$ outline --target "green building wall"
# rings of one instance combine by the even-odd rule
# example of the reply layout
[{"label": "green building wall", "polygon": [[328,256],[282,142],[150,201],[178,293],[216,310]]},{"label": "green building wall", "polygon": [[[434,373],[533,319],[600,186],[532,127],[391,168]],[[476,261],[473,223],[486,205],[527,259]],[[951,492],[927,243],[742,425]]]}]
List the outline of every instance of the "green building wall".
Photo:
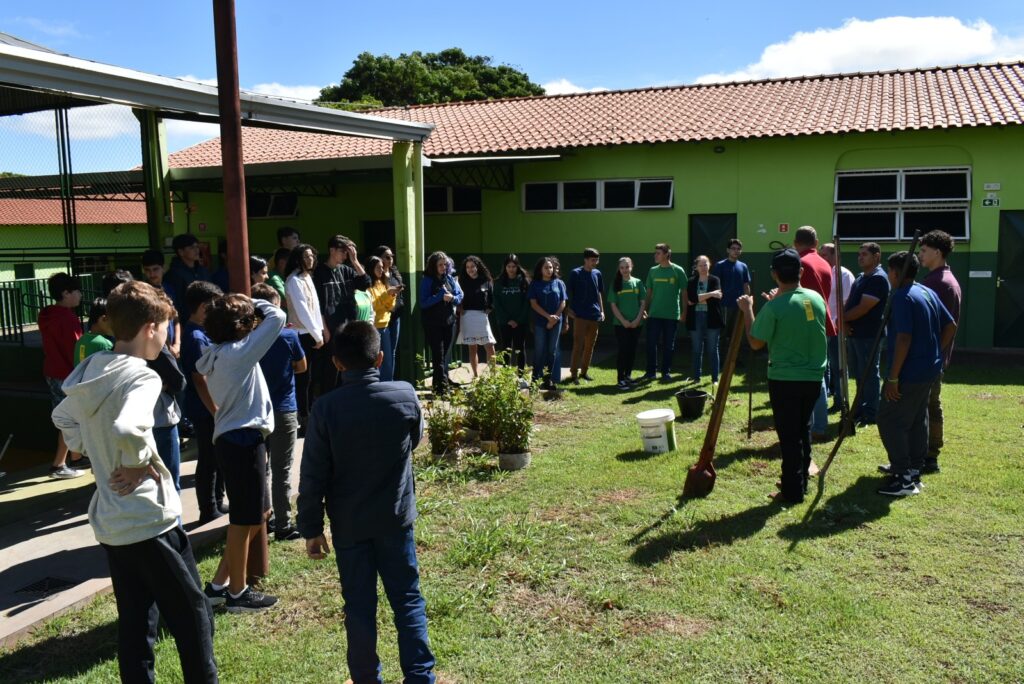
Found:
[{"label": "green building wall", "polygon": [[[797,226],[814,225],[822,242],[831,240],[835,174],[837,170],[953,166],[971,166],[973,187],[970,209],[971,239],[959,242],[950,262],[962,285],[966,303],[957,343],[966,347],[991,347],[994,322],[995,277],[969,278],[969,271],[996,272],[999,210],[1024,210],[1024,177],[1015,150],[1024,149],[1024,126],[796,137],[692,143],[628,145],[565,151],[559,160],[515,164],[513,191],[483,190],[480,214],[427,214],[425,221],[426,252],[442,249],[458,259],[469,253],[478,254],[497,272],[506,253],[516,252],[529,271],[538,256],[552,254],[561,259],[564,272],[579,264],[582,247],[593,246],[603,253],[601,268],[610,283],[618,256],[632,256],[639,276],[651,266],[653,246],[660,241],[673,245],[675,261],[689,267],[689,218],[698,214],[736,214],[738,236],[744,243],[744,258],[754,273],[756,290],[771,286],[767,267],[771,241],[788,242]],[[334,198],[300,197],[297,217],[250,220],[250,251],[268,256],[276,249],[276,228],[289,224],[300,230],[305,240],[322,250],[329,236],[341,232],[355,239],[363,250],[363,222],[392,220],[393,194],[390,176],[337,184]],[[522,212],[522,186],[525,182],[670,177],[676,182],[672,209],[570,212]],[[224,235],[222,198],[218,193],[191,193],[189,214],[176,204],[174,233],[189,229],[216,249],[217,237]],[[999,183],[1000,208],[982,207],[985,183]],[[844,264],[856,272],[855,243],[845,243]],[[881,243],[886,254],[905,243]],[[789,233],[779,233],[779,224],[789,224]]]}]

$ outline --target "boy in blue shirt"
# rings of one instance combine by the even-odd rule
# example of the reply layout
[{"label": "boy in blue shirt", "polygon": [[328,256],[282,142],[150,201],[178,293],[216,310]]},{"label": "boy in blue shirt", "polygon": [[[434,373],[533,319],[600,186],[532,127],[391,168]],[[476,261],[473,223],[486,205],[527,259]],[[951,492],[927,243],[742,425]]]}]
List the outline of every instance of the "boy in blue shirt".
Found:
[{"label": "boy in blue shirt", "polygon": [[[928,401],[932,385],[942,369],[945,351],[953,341],[957,326],[949,312],[932,291],[914,282],[919,266],[918,256],[902,251],[889,256],[887,277],[892,288],[891,314],[887,330],[889,369],[877,417],[879,433],[888,454],[890,480],[877,492],[890,496],[905,496],[920,494],[920,476],[928,451]],[[909,258],[905,279],[901,282],[900,277]]]},{"label": "boy in blue shirt", "polygon": [[574,321],[573,344],[570,381],[574,384],[579,384],[579,378],[588,381],[592,380],[588,373],[593,351],[598,335],[599,325],[605,318],[603,295],[603,276],[597,269],[600,258],[599,250],[587,247],[583,253],[584,264],[572,270],[566,283],[569,302],[568,315]]},{"label": "boy in blue shirt", "polygon": [[[267,442],[271,471],[271,496],[275,537],[278,541],[299,539],[300,535],[291,522],[291,469],[298,428],[295,375],[307,372],[307,362],[296,331],[286,327],[281,330],[277,339],[259,362],[267,384],[273,408],[274,428]],[[252,286],[252,300],[264,300],[280,308],[280,297],[273,287],[265,283]]]}]

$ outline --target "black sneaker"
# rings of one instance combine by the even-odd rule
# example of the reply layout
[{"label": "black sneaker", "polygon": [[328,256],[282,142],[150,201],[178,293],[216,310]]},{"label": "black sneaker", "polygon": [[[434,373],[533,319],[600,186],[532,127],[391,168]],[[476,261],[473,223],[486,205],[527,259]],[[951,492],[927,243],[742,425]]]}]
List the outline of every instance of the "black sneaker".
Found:
[{"label": "black sneaker", "polygon": [[68,459],[66,462],[69,467],[76,470],[82,470],[91,469],[91,462],[89,458],[83,455],[79,459],[75,460]]},{"label": "black sneaker", "polygon": [[213,588],[212,583],[207,582],[204,588],[204,593],[207,597],[212,607],[219,607],[223,606],[228,598],[228,590],[226,586],[219,590]]},{"label": "black sneaker", "polygon": [[295,526],[289,526],[275,530],[274,535],[275,541],[288,541],[300,539],[301,535]]},{"label": "black sneaker", "polygon": [[877,467],[878,472],[888,475],[891,474],[891,464],[882,464]]},{"label": "black sneaker", "polygon": [[921,471],[922,474],[932,474],[940,472],[940,467],[937,459],[926,459],[923,467]]},{"label": "black sneaker", "polygon": [[590,373],[583,373],[580,375],[580,379],[581,379],[588,382],[593,382],[593,378],[588,374]]},{"label": "black sneaker", "polygon": [[278,598],[258,592],[247,586],[242,594],[236,598],[227,593],[225,604],[227,612],[234,613],[257,612],[270,608],[278,602]]},{"label": "black sneaker", "polygon": [[884,495],[898,497],[908,496],[920,494],[920,489],[915,483],[910,473],[891,476],[889,480],[883,487],[878,490],[878,493]]},{"label": "black sneaker", "polygon": [[663,373],[661,377],[661,381],[664,382],[671,382],[672,378],[671,373]]},{"label": "black sneaker", "polygon": [[632,386],[627,380],[620,380],[617,384],[618,389],[622,391],[626,391],[631,390]]},{"label": "black sneaker", "polygon": [[653,381],[657,379],[657,375],[653,373],[648,373],[640,378],[640,382],[649,382]]}]

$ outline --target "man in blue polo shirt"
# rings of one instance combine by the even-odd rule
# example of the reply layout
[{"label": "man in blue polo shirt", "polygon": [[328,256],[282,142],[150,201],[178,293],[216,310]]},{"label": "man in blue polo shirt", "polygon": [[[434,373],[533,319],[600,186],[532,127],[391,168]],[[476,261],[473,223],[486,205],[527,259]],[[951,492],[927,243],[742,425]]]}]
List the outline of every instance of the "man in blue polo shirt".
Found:
[{"label": "man in blue polo shirt", "polygon": [[[891,478],[878,492],[890,496],[906,496],[920,493],[920,477],[928,451],[928,401],[933,383],[942,371],[945,352],[952,343],[957,327],[952,316],[933,291],[913,281],[920,265],[917,256],[903,251],[889,256],[887,277],[892,287],[891,316],[887,331],[889,369],[877,418],[879,433],[889,457],[889,468],[882,468]],[[906,279],[899,280],[906,264]]]},{"label": "man in blue polo shirt", "polygon": [[[299,539],[300,535],[292,523],[291,508],[292,489],[291,484],[291,472],[298,427],[295,375],[307,372],[307,362],[296,331],[286,327],[279,332],[276,340],[259,362],[265,379],[273,407],[274,429],[268,439],[268,453],[271,471],[271,496],[275,537],[278,541]],[[251,294],[254,300],[264,300],[280,308],[280,297],[275,289],[265,282],[253,285]]]},{"label": "man in blue polo shirt", "polygon": [[717,261],[712,270],[712,274],[719,278],[722,289],[721,303],[723,323],[723,344],[728,348],[728,341],[731,337],[731,324],[737,310],[737,300],[741,295],[751,295],[751,276],[748,266],[743,262],[738,260],[743,250],[742,242],[736,238],[732,238],[727,245],[727,258]]},{"label": "man in blue polo shirt", "polygon": [[583,265],[572,270],[567,280],[568,314],[574,322],[570,383],[579,384],[580,377],[587,382],[592,380],[588,373],[594,347],[598,336],[599,324],[604,321],[603,286],[603,276],[597,269],[600,257],[598,250],[587,247],[583,253]]},{"label": "man in blue polo shirt", "polygon": [[858,263],[862,272],[855,281],[845,308],[845,320],[847,328],[849,372],[857,380],[860,393],[860,406],[850,406],[854,418],[859,420],[858,427],[863,427],[876,422],[880,393],[880,379],[879,370],[880,348],[876,349],[872,357],[871,352],[877,332],[883,324],[882,317],[891,286],[885,272],[880,266],[881,254],[879,245],[874,242],[864,242],[858,250]]}]

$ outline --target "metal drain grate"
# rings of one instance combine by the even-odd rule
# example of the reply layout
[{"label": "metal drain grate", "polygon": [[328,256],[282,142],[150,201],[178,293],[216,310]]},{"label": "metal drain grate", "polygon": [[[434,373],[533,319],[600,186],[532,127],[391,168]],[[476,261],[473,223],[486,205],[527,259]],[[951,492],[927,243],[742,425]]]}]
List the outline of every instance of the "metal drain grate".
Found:
[{"label": "metal drain grate", "polygon": [[71,581],[59,578],[51,577],[47,577],[17,590],[15,593],[19,593],[34,594],[45,597],[70,588],[81,582],[77,581]]}]

